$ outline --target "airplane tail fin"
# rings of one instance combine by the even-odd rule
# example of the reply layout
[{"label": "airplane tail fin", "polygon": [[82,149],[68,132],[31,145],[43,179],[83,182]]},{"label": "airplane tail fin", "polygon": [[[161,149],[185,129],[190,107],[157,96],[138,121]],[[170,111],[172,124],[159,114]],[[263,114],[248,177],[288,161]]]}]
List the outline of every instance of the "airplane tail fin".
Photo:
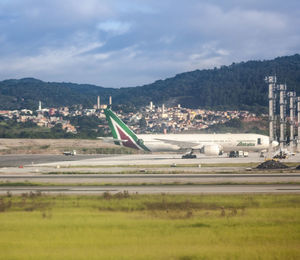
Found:
[{"label": "airplane tail fin", "polygon": [[110,108],[108,108],[104,110],[105,115],[112,133],[115,144],[124,146],[140,150],[149,151],[150,151],[144,144],[142,139],[139,139],[136,135]]}]

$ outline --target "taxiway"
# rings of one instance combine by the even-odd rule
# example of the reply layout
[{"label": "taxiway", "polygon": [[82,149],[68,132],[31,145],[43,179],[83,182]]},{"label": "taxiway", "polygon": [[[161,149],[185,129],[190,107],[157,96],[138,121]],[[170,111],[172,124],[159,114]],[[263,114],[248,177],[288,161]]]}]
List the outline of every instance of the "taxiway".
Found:
[{"label": "taxiway", "polygon": [[[78,155],[74,156],[38,155],[0,156],[0,179],[1,185],[0,194],[10,193],[19,194],[38,191],[43,193],[52,194],[101,194],[105,192],[116,193],[126,191],[133,193],[193,193],[197,194],[214,193],[300,193],[300,172],[292,168],[285,170],[266,170],[260,171],[249,167],[250,163],[257,165],[265,160],[256,153],[250,153],[247,158],[210,157],[201,155],[196,159],[182,159],[180,154],[149,154],[127,155]],[[300,160],[300,153],[283,162],[293,162],[295,166]]]},{"label": "taxiway", "polygon": [[240,193],[238,194],[249,193],[253,194],[260,193],[300,193],[300,185],[173,185],[171,186],[165,185],[159,186],[105,186],[101,187],[93,186],[65,186],[55,187],[51,186],[37,187],[0,187],[0,194],[5,194],[9,193],[15,195],[33,192],[36,192],[46,194],[86,194],[84,195],[93,194],[101,194],[108,192],[113,194],[123,192],[127,192],[131,194],[160,194],[164,193],[171,194],[230,194]]},{"label": "taxiway", "polygon": [[58,183],[69,184],[73,183],[80,184],[90,183],[101,184],[156,184],[168,184],[172,183],[191,184],[195,183],[199,184],[227,183],[300,183],[300,174],[283,174],[279,173],[271,174],[258,174],[260,173],[252,174],[169,174],[164,174],[66,174],[44,175],[0,175],[0,180],[4,182],[17,183],[25,182],[26,183]]}]

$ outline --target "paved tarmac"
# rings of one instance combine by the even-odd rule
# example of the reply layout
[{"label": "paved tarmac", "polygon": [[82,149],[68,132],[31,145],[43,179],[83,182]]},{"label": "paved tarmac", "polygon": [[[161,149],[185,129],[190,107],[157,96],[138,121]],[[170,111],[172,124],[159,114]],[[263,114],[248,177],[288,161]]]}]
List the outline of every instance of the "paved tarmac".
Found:
[{"label": "paved tarmac", "polygon": [[[148,154],[126,155],[112,155],[108,157],[88,159],[76,161],[60,161],[59,164],[61,166],[106,166],[114,165],[112,166],[120,165],[118,166],[131,165],[163,165],[190,164],[206,164],[239,163],[257,163],[262,162],[266,159],[259,156],[259,153],[249,153],[249,157],[235,158],[230,158],[226,155],[218,156],[206,156],[202,154],[198,154],[196,159],[181,159],[181,154]],[[281,161],[283,162],[300,162],[300,153]],[[52,163],[47,163],[39,164],[39,166],[54,166],[58,163],[54,162]]]},{"label": "paved tarmac", "polygon": [[[262,162],[266,159],[261,157],[260,158],[259,153],[249,153],[249,157],[241,158],[230,158],[226,155],[218,156],[206,156],[202,154],[197,154],[197,159],[181,159],[181,154],[147,154],[125,155],[78,155],[74,156],[56,155],[35,155],[31,154],[25,155],[0,155],[0,168],[5,167],[32,166],[45,166],[54,167],[58,165],[63,166],[116,166],[121,166],[128,165],[132,166],[149,165],[160,165],[193,164],[206,164],[239,163],[257,163]],[[287,159],[280,161],[285,162],[300,162],[300,152],[294,156],[292,156]]]},{"label": "paved tarmac", "polygon": [[[0,174],[15,175],[13,174],[24,175],[36,175],[56,172],[57,173],[129,173],[129,172],[152,173],[172,172],[177,173],[238,173],[247,171],[246,167],[241,165],[244,163],[261,163],[265,159],[260,157],[258,153],[250,153],[248,158],[229,158],[224,155],[220,157],[199,155],[197,159],[181,159],[181,154],[152,154],[130,155],[78,155],[74,156],[54,155],[10,155],[0,156]],[[300,154],[281,161],[284,162],[300,162]],[[185,165],[194,165],[194,167],[182,167]],[[226,164],[233,164],[233,167],[227,167]],[[209,164],[215,167],[205,167]],[[294,171],[289,169],[284,172]],[[273,170],[272,172],[277,172]]]},{"label": "paved tarmac", "polygon": [[105,186],[101,187],[91,186],[81,186],[73,187],[75,186],[47,187],[0,187],[0,196],[8,193],[15,195],[33,192],[40,192],[44,194],[71,194],[86,195],[95,194],[93,195],[101,194],[108,192],[113,194],[126,191],[132,194],[163,194],[161,193],[170,194],[238,194],[249,193],[253,194],[264,193],[300,193],[300,185],[177,185],[165,186]]},{"label": "paved tarmac", "polygon": [[[234,163],[257,162],[263,162],[264,158],[259,157],[257,153],[255,154],[251,154],[251,156],[244,158],[229,158],[226,156],[212,156],[196,155],[199,157],[195,159],[181,159],[181,154],[148,154],[126,155],[113,155],[109,157],[101,158],[95,158],[77,161],[60,161],[59,164],[61,166],[109,166],[113,165],[114,166],[118,165],[120,166],[129,165],[133,166],[144,165],[164,165],[187,164],[215,163]],[[43,163],[38,166],[54,166],[58,164],[55,162],[49,163]]]},{"label": "paved tarmac", "polygon": [[185,184],[200,183],[204,184],[211,183],[274,183],[300,183],[300,174],[288,174],[286,173],[282,174],[278,173],[276,174],[96,174],[83,174],[45,175],[0,175],[0,181],[14,183],[18,182],[39,183],[61,183],[65,184],[72,183],[83,184],[87,183],[108,184],[108,183],[115,184],[147,184],[151,183],[156,184],[179,183]]},{"label": "paved tarmac", "polygon": [[[247,163],[251,162],[258,163],[263,162],[264,158],[259,157],[259,153],[251,153],[245,158],[211,157],[199,155],[197,159],[182,159],[180,154],[152,154],[130,155],[78,155],[74,156],[54,155],[18,155],[0,156],[0,182],[7,182],[16,183],[20,182],[39,183],[58,183],[64,186],[54,187],[38,186],[0,187],[0,194],[5,194],[9,191],[14,194],[19,194],[37,191],[49,194],[102,194],[106,192],[116,193],[126,191],[133,193],[193,193],[197,194],[216,193],[300,193],[300,172],[290,169],[282,173],[278,170],[262,171],[252,170],[248,173],[246,167],[239,166],[239,163]],[[298,154],[282,162],[300,162],[300,154]],[[84,184],[102,184],[103,186],[88,186]],[[46,174],[51,172],[56,173],[62,172],[70,174]],[[195,165],[195,167],[179,166],[185,164]],[[80,186],[66,186],[69,184],[80,184]],[[233,167],[226,167],[225,164],[233,164]],[[214,165],[214,167],[204,167],[208,164]],[[215,167],[218,163],[220,166]]]},{"label": "paved tarmac", "polygon": [[0,155],[0,167],[15,167],[27,165],[50,163],[55,163],[62,162],[63,160],[64,163],[78,161],[82,160],[91,159],[103,158],[111,156],[112,155],[78,155],[74,156],[56,155],[50,155],[30,154],[26,155],[22,154],[24,155]]}]

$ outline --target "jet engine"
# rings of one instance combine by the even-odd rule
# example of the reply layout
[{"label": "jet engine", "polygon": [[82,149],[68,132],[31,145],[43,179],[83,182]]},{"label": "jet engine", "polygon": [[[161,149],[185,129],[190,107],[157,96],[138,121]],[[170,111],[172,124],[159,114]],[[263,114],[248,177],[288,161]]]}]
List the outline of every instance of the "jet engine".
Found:
[{"label": "jet engine", "polygon": [[219,145],[215,144],[210,144],[212,145],[205,145],[203,148],[203,152],[205,155],[212,156],[216,156],[220,154],[221,153],[221,149],[220,149]]}]

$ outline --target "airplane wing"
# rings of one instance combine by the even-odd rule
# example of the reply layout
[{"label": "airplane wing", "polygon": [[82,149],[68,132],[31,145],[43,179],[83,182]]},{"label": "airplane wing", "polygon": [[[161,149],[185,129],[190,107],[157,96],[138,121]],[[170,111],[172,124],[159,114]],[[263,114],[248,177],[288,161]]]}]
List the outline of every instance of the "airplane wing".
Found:
[{"label": "airplane wing", "polygon": [[203,146],[203,144],[201,144],[194,142],[188,142],[175,140],[165,139],[155,138],[155,140],[158,140],[163,142],[166,143],[174,145],[176,145],[182,149],[201,149]]}]

